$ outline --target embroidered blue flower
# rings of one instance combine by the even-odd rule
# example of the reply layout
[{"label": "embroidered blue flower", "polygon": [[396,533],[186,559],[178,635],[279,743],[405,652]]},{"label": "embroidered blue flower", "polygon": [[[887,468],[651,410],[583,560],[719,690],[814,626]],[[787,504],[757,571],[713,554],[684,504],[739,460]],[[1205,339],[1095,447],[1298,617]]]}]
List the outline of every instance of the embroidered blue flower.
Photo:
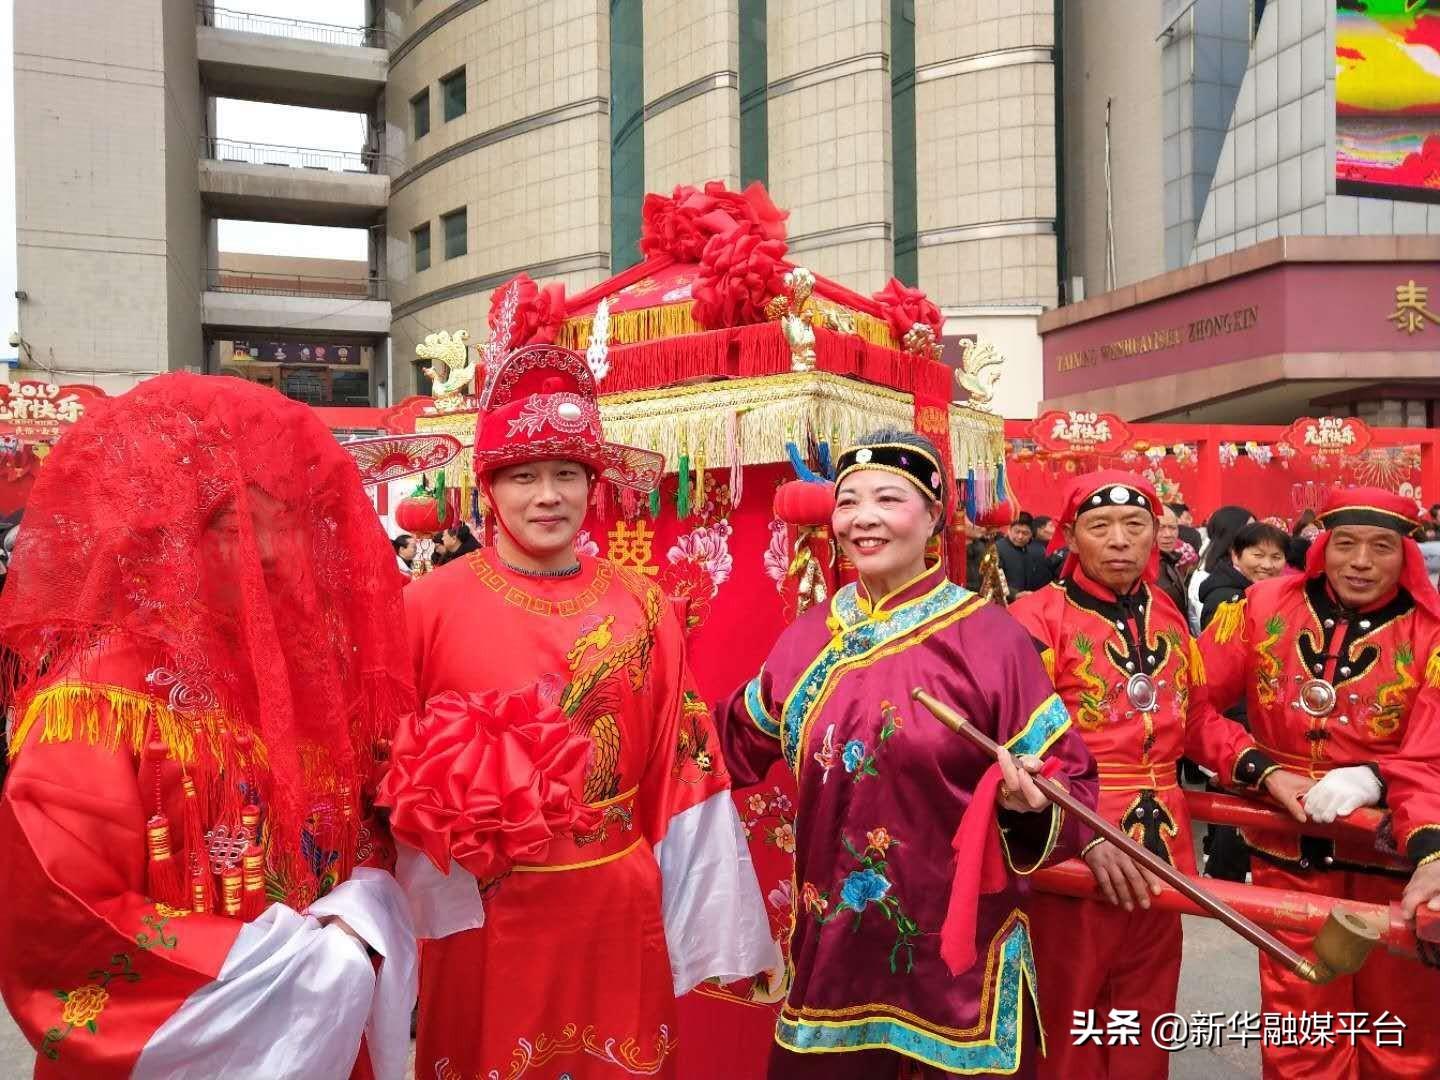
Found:
[{"label": "embroidered blue flower", "polygon": [[857,912],[862,912],[868,904],[882,900],[890,890],[891,885],[888,879],[874,869],[865,869],[852,872],[845,879],[841,887],[841,898],[842,906],[848,907]]},{"label": "embroidered blue flower", "polygon": [[854,773],[864,760],[866,755],[866,748],[863,741],[856,739],[846,743],[842,751],[842,761],[847,772]]}]

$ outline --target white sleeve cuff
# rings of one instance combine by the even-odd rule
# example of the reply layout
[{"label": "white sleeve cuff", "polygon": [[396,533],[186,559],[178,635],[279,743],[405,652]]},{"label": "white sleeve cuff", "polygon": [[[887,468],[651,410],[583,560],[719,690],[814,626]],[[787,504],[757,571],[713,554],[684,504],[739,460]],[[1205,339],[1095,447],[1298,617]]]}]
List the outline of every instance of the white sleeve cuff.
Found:
[{"label": "white sleeve cuff", "polygon": [[404,893],[391,875],[379,869],[361,867],[345,882],[309,908],[310,916],[334,916],[342,919],[382,958],[365,1032],[367,1049],[376,1080],[403,1080],[408,1068],[411,1014],[418,994],[418,956],[416,939]]},{"label": "white sleeve cuff", "polygon": [[717,977],[727,982],[779,967],[781,960],[778,946],[773,938],[748,847],[728,789],[674,816],[654,853],[662,874],[664,923],[676,996],[683,995],[707,978]]},{"label": "white sleeve cuff", "polygon": [[396,879],[407,898],[416,937],[423,941],[437,939],[484,926],[484,910],[477,879],[452,859],[448,874],[441,874],[424,854],[398,840]]},{"label": "white sleeve cuff", "polygon": [[223,1076],[265,1077],[269,1080],[346,1080],[356,1060],[374,995],[375,975],[364,948],[337,927],[322,927],[314,917],[304,916],[281,904],[272,904],[262,915],[242,927],[215,981],[194,992],[159,1028],[145,1045],[132,1074],[133,1080],[208,1080]]}]

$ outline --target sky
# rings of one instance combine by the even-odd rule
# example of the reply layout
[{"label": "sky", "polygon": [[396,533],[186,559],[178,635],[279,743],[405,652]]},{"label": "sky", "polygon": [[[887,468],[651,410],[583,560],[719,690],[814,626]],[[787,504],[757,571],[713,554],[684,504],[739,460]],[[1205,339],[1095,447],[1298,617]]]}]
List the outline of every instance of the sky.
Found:
[{"label": "sky", "polygon": [[[359,150],[364,145],[364,121],[359,115],[250,102],[222,100],[217,105],[217,136],[224,138],[320,149]],[[15,0],[0,0],[0,338],[7,338],[17,326],[15,291],[17,287],[15,216],[13,30]],[[219,229],[221,250],[250,253],[364,259],[368,256],[365,230],[320,228],[266,223],[221,221]],[[236,11],[353,26],[364,24],[364,0],[229,0],[224,6]],[[0,357],[12,355],[14,350],[0,344]]]}]

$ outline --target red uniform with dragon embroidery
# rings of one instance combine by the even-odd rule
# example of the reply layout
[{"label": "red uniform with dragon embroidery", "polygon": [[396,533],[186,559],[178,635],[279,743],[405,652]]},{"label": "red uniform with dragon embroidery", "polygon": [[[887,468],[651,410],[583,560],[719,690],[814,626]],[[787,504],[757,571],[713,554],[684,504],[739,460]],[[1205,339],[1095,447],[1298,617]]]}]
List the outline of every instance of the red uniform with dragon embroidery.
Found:
[{"label": "red uniform with dragon embroidery", "polygon": [[[1184,755],[1214,770],[1230,784],[1253,786],[1273,767],[1239,725],[1219,715],[1193,692],[1204,675],[1184,618],[1147,573],[1121,596],[1092,578],[1072,552],[1056,583],[1019,599],[1010,610],[1038,642],[1059,694],[1099,767],[1099,811],[1149,850],[1189,874],[1196,873],[1189,815],[1177,779],[1177,762]],[[1180,916],[1038,894],[1031,900],[1043,1017],[1052,1035],[1045,1068],[1068,1078],[1167,1076],[1169,1055],[1148,1040],[1149,1024],[1156,1016],[1174,1010],[1181,957]],[[1078,478],[1070,488],[1060,526],[1074,526],[1090,508],[1138,507],[1152,514],[1158,502],[1148,483],[1127,473],[1100,473]],[[1111,1008],[1140,1010],[1142,1035],[1139,1047],[1076,1046],[1068,1036],[1075,1011],[1094,1010],[1102,1022]],[[1141,562],[1153,564],[1153,529],[1152,546]]]},{"label": "red uniform with dragon embroidery", "polygon": [[[507,550],[525,552],[526,521],[508,520],[495,492],[520,474],[504,471],[538,462],[578,462],[597,478],[642,491],[654,482],[661,464],[652,454],[603,442],[593,383],[583,358],[563,349],[530,346],[488,372],[474,454],[481,484],[505,539],[412,583],[404,597],[421,714],[402,728],[384,795],[401,848],[399,874],[411,900],[423,946],[416,1075],[453,1080],[674,1075],[675,998],[709,977],[747,977],[779,962],[706,706],[693,691],[680,624],[657,586],[609,561],[573,554],[571,531],[558,543],[565,565],[556,573],[507,563]],[[542,510],[549,524],[565,517],[559,497]],[[484,753],[476,750],[479,729],[497,734]],[[523,759],[512,754],[517,737],[532,747]],[[537,468],[523,482],[542,487]]]},{"label": "red uniform with dragon embroidery", "polygon": [[[1256,741],[1290,772],[1319,781],[1305,797],[1312,818],[1321,804],[1331,807],[1324,820],[1366,804],[1389,803],[1394,846],[1420,866],[1440,858],[1440,604],[1414,541],[1401,538],[1416,526],[1414,502],[1379,490],[1355,489],[1334,494],[1319,518],[1325,528],[1311,548],[1305,575],[1258,583],[1242,598],[1221,609],[1201,640],[1211,703],[1225,709],[1243,699]],[[1440,974],[1377,950],[1358,974],[1321,986],[1303,983],[1263,954],[1260,960],[1263,1007],[1283,1013],[1391,1013],[1405,1022],[1404,1047],[1377,1046],[1370,1037],[1353,1046],[1341,1039],[1332,1047],[1265,1046],[1265,1076],[1333,1079],[1436,1076],[1440,1071]],[[1373,845],[1246,830],[1245,838],[1258,856],[1251,869],[1255,884],[1375,903],[1400,899],[1407,874]],[[1329,546],[1354,545],[1356,527],[1389,540],[1391,558],[1403,558],[1399,579],[1359,608],[1344,603],[1327,569]],[[1276,932],[1298,950],[1309,944],[1295,935]],[[1377,575],[1362,563],[1358,580]],[[1356,572],[1343,566],[1333,572],[1342,579]]]}]

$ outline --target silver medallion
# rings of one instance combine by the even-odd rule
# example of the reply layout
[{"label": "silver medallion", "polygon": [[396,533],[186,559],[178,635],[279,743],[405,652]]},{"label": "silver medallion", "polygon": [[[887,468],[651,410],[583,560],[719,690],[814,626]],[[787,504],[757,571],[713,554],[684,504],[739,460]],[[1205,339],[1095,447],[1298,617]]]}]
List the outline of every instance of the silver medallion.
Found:
[{"label": "silver medallion", "polygon": [[1335,687],[1324,678],[1310,678],[1300,685],[1298,697],[1300,708],[1307,714],[1313,717],[1320,718],[1327,716],[1335,709],[1337,702],[1337,693]]},{"label": "silver medallion", "polygon": [[1126,683],[1126,695],[1131,705],[1138,711],[1144,713],[1155,712],[1158,708],[1158,698],[1157,685],[1150,675],[1143,672],[1137,672],[1129,677]]}]

